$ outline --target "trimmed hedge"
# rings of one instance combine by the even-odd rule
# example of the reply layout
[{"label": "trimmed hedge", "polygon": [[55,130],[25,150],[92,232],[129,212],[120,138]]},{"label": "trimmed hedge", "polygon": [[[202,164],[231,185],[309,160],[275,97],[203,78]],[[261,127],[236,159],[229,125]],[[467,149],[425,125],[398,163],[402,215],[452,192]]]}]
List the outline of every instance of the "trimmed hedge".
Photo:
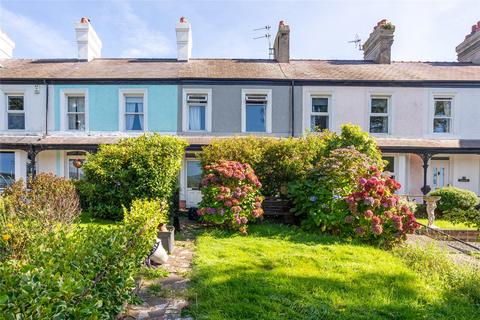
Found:
[{"label": "trimmed hedge", "polygon": [[28,247],[28,253],[23,260],[10,259],[0,264],[0,313],[3,319],[17,319],[20,314],[21,318],[36,319],[113,319],[121,310],[123,304],[128,298],[135,285],[133,276],[153,245],[159,222],[167,212],[167,207],[158,201],[135,200],[132,204],[131,211],[126,211],[123,222],[114,227],[108,228],[96,226],[78,227],[69,232],[59,228],[39,238]]},{"label": "trimmed hedge", "polygon": [[444,213],[457,209],[463,210],[467,210],[473,208],[479,204],[479,199],[475,193],[471,191],[454,187],[444,187],[433,191],[428,194],[434,196],[439,196],[441,197],[437,204],[438,210]]},{"label": "trimmed hedge", "polygon": [[84,180],[78,183],[78,189],[81,196],[83,210],[91,212],[93,216],[102,218],[117,219],[121,218],[123,205],[128,208],[134,199],[157,199],[169,201],[175,190],[177,177],[181,167],[182,160],[187,142],[181,138],[170,136],[162,136],[158,134],[146,134],[137,138],[127,138],[114,145],[102,145],[97,153],[89,154],[83,168],[85,176]]}]

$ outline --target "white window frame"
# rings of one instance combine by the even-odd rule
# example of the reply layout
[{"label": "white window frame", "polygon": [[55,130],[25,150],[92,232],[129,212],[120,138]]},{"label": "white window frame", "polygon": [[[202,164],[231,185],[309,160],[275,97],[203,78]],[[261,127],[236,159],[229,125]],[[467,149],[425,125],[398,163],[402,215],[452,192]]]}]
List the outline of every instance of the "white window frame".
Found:
[{"label": "white window frame", "polygon": [[[60,126],[60,131],[66,131],[74,133],[80,133],[89,131],[89,107],[88,88],[67,88],[61,90],[60,97],[61,97],[60,102],[61,121]],[[83,130],[68,129],[68,97],[78,97],[83,96],[85,100],[85,129]]]},{"label": "white window frame", "polygon": [[[141,134],[148,131],[148,89],[138,89],[120,89],[119,92],[119,131],[128,133],[133,134],[137,133]],[[143,97],[143,115],[144,125],[143,130],[126,130],[126,123],[125,118],[127,114],[125,110],[126,106],[126,97],[135,95],[136,97],[141,96]]]},{"label": "white window frame", "polygon": [[[437,136],[449,136],[454,134],[455,130],[454,120],[455,106],[455,96],[451,94],[439,94],[435,93],[432,97],[432,108],[431,106],[432,115],[430,119],[430,124],[429,126],[430,130],[430,134]],[[438,100],[447,100],[451,101],[451,113],[450,117],[441,116],[437,117],[435,114],[435,102]],[[450,119],[450,132],[434,132],[434,119]]]},{"label": "white window frame", "polygon": [[[244,133],[263,134],[261,133],[272,133],[272,89],[242,89],[241,92],[241,132]],[[267,97],[266,115],[265,124],[266,128],[265,132],[262,131],[258,132],[246,132],[246,96],[250,94],[265,94]]]},{"label": "white window frame", "polygon": [[[371,94],[369,98],[368,107],[368,128],[367,130],[369,134],[377,136],[386,135],[391,135],[392,133],[392,122],[391,118],[392,112],[392,97],[391,95],[383,94]],[[370,132],[371,124],[371,119],[372,115],[374,117],[387,117],[387,132],[376,133],[374,132]],[[387,113],[372,113],[372,100],[374,99],[386,99],[387,101]]]},{"label": "white window frame", "polygon": [[[25,92],[19,91],[14,91],[10,92],[6,92],[5,95],[5,130],[15,132],[15,131],[20,132],[26,131],[27,127],[27,122],[26,101],[26,96]],[[8,115],[11,114],[23,114],[24,116],[24,129],[9,129],[8,126]],[[23,97],[23,110],[21,111],[15,111],[17,110],[10,111],[9,109],[9,105],[8,98],[11,97],[21,97],[19,96]]]},{"label": "white window frame", "polygon": [[[211,132],[212,130],[212,89],[194,88],[184,88],[182,94],[182,132]],[[187,95],[192,94],[207,95],[207,101],[205,113],[205,130],[197,131],[189,130],[189,106],[187,102]]]},{"label": "white window frame", "polygon": [[[328,117],[327,126],[326,130],[331,130],[331,111],[332,99],[331,95],[310,93],[309,96],[309,105],[308,126],[308,130],[312,132],[311,124],[311,120],[312,116],[326,116]],[[326,98],[328,102],[327,105],[327,112],[313,112],[313,99],[316,98]]]},{"label": "white window frame", "polygon": [[65,154],[65,166],[64,170],[65,174],[65,178],[69,179],[69,180],[71,179],[70,175],[69,166],[69,161],[73,159],[80,159],[84,161],[85,161],[86,157],[86,155],[68,155],[68,152],[75,151],[73,150],[69,151],[66,151]]}]

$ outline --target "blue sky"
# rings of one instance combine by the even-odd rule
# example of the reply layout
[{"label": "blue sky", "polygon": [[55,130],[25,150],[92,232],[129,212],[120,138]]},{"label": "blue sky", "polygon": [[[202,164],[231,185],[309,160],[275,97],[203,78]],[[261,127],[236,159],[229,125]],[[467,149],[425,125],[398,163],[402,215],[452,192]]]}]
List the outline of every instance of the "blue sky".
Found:
[{"label": "blue sky", "polygon": [[364,42],[376,23],[384,17],[396,24],[395,40],[392,54],[395,61],[456,61],[455,48],[463,39],[475,22],[480,19],[480,0],[380,0],[280,1],[166,1],[128,0],[104,1],[84,0],[80,1],[0,0],[0,27],[7,32],[16,44],[14,56],[18,58],[76,58],[75,38],[73,25],[83,16],[89,17],[103,44],[102,57],[176,57],[174,27],[180,16],[185,16],[192,23],[193,39],[193,57],[230,58],[267,58],[267,45],[266,39],[252,40],[265,33],[252,30],[267,25],[272,25],[272,39],[275,35],[279,20],[285,20],[291,27],[291,57],[296,58],[335,59],[362,59],[362,53],[349,43],[357,33]]}]

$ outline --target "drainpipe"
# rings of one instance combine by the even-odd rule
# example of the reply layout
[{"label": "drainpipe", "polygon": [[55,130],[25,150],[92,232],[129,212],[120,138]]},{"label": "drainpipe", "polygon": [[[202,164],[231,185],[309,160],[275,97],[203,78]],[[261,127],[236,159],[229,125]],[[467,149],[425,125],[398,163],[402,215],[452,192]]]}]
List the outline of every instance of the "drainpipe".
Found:
[{"label": "drainpipe", "polygon": [[295,136],[294,129],[295,128],[294,124],[295,118],[294,101],[295,97],[294,93],[295,85],[295,81],[293,80],[291,80],[291,122],[292,120],[291,127],[291,136],[293,137]]},{"label": "drainpipe", "polygon": [[46,79],[45,81],[44,79],[45,89],[46,87],[46,92],[45,97],[46,95],[45,104],[45,136],[49,135],[48,134],[48,120],[49,102],[49,86]]}]

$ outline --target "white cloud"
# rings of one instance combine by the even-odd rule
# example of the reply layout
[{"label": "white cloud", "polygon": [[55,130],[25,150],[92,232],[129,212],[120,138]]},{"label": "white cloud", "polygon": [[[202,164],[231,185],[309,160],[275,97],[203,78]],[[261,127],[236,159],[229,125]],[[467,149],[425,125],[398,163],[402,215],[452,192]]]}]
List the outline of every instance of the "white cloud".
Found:
[{"label": "white cloud", "polygon": [[[1,26],[17,44],[17,51],[21,45],[23,51],[33,53],[36,58],[71,58],[75,57],[76,50],[73,42],[68,41],[59,34],[58,32],[42,23],[33,20],[22,15],[16,14],[0,6],[0,16]],[[16,57],[14,49],[14,57]]]},{"label": "white cloud", "polygon": [[169,43],[168,39],[160,32],[150,29],[147,23],[136,14],[128,1],[117,2],[119,10],[121,23],[117,23],[119,28],[117,31],[120,35],[121,43],[122,48],[120,54],[123,57],[163,57],[173,52],[173,49]]}]

